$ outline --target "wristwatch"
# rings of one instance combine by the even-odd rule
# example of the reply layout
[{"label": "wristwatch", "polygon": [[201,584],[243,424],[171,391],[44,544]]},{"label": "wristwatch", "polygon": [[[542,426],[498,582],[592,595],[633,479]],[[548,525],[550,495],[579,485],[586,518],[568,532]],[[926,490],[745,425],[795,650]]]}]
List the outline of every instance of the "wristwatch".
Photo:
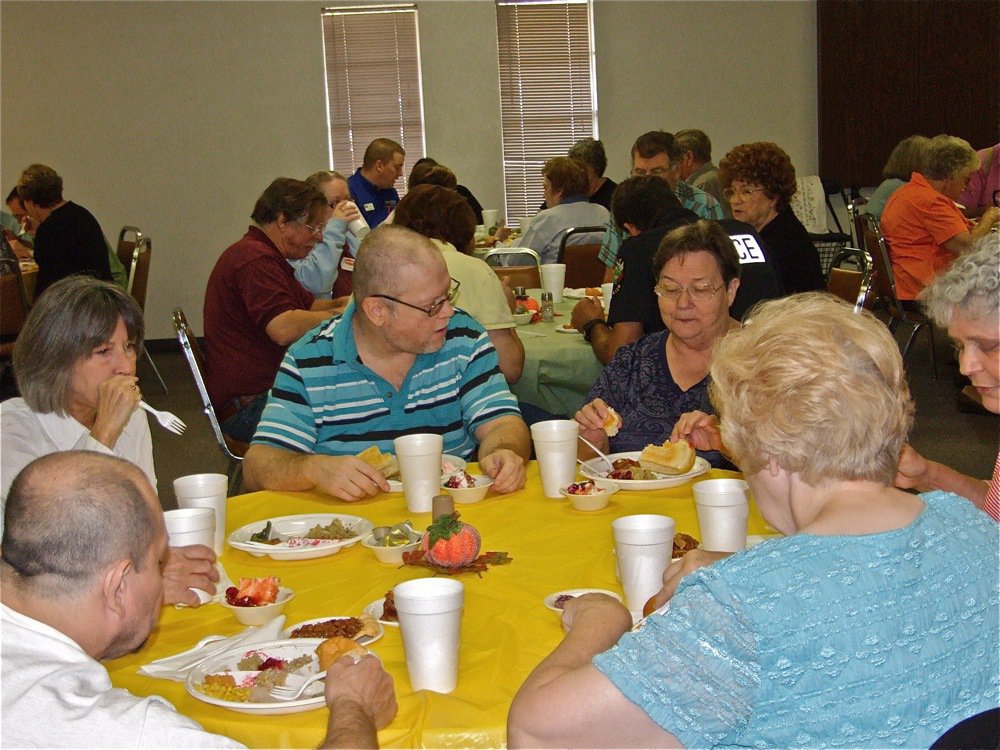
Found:
[{"label": "wristwatch", "polygon": [[609,327],[605,320],[600,318],[596,318],[587,322],[582,328],[582,333],[585,341],[589,343],[591,342],[593,329],[598,325]]}]

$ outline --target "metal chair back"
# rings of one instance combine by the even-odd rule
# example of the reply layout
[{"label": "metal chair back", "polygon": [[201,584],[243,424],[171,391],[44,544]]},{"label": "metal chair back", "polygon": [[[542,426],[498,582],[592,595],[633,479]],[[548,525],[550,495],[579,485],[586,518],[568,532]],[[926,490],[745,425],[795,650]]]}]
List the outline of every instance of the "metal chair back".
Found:
[{"label": "metal chair back", "polygon": [[[855,312],[872,305],[869,299],[872,283],[872,259],[868,252],[854,248],[846,248],[833,259],[828,279],[827,291],[843,299],[853,305]],[[840,267],[842,263],[849,263],[853,268]]]},{"label": "metal chair back", "polygon": [[[127,291],[136,301],[140,308],[144,311],[146,295],[148,287],[151,259],[151,237],[141,237],[138,243],[133,250],[133,254],[128,265],[129,270]],[[154,362],[147,347],[144,347],[144,354],[166,394],[168,391],[165,382]]]},{"label": "metal chair back", "polygon": [[540,259],[539,254],[530,248],[512,247],[508,248],[496,248],[486,253],[483,257],[484,262],[491,266],[501,280],[505,278],[509,279],[511,287],[522,286],[526,288],[541,288]]},{"label": "metal chair back", "polygon": [[574,243],[569,241],[573,235],[596,235],[603,237],[605,226],[585,226],[571,228],[565,231],[560,242],[557,262],[566,264],[566,275],[565,286],[572,288],[597,287],[603,284],[606,268],[598,257],[601,246],[600,238],[597,242],[582,242]]},{"label": "metal chair back", "polygon": [[143,234],[139,228],[131,225],[127,225],[122,227],[119,233],[116,250],[116,254],[124,269],[127,276],[130,276],[135,249],[143,241]]},{"label": "metal chair back", "polygon": [[204,378],[204,359],[196,337],[192,331],[182,308],[176,308],[173,312],[173,323],[179,342],[190,369],[203,406],[203,411],[208,419],[213,434],[220,449],[229,462],[228,474],[231,494],[237,485],[244,456],[250,445],[234,439],[223,433],[209,396]]}]

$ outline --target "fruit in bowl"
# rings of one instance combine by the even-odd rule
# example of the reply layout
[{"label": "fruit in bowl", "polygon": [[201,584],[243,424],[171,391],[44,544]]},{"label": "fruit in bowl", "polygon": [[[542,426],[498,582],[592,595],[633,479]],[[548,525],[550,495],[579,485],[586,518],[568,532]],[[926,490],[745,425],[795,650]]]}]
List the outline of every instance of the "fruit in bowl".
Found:
[{"label": "fruit in bowl", "polygon": [[403,554],[419,548],[421,539],[421,535],[410,527],[409,521],[401,524],[397,524],[379,538],[375,530],[361,541],[363,546],[369,548],[381,563],[399,565],[403,562]]},{"label": "fruit in bowl", "polygon": [[618,486],[611,482],[587,480],[579,482],[572,483],[566,487],[560,489],[561,494],[569,498],[572,505],[576,510],[585,511],[594,511],[604,509],[608,504],[610,495],[618,491]]},{"label": "fruit in bowl", "polygon": [[453,498],[456,503],[465,504],[471,504],[481,501],[487,494],[492,483],[492,479],[484,475],[472,475],[464,471],[459,471],[444,478],[441,487]]},{"label": "fruit in bowl", "polygon": [[238,586],[231,586],[226,590],[225,599],[221,604],[232,611],[238,622],[247,625],[262,625],[280,615],[288,602],[294,597],[294,592],[289,588],[280,586],[280,578],[272,576],[264,578],[241,578]]}]

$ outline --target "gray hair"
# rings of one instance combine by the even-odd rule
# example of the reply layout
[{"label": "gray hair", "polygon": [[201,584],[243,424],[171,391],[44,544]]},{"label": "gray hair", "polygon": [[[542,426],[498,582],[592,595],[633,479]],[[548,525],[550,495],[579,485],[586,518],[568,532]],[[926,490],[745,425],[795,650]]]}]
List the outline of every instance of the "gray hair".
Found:
[{"label": "gray hair", "polygon": [[954,176],[962,170],[974,165],[978,158],[975,151],[967,141],[958,137],[941,134],[931,139],[924,154],[922,173],[926,178],[933,180],[944,180]]},{"label": "gray hair", "polygon": [[707,162],[711,161],[711,153],[712,145],[710,139],[703,131],[696,129],[685,129],[676,132],[674,135],[677,142],[683,151],[691,151],[695,159],[700,162]]},{"label": "gray hair", "polygon": [[69,404],[69,391],[75,365],[111,338],[120,319],[124,323],[129,340],[134,341],[137,355],[141,352],[144,336],[143,313],[133,298],[115,285],[86,276],[78,275],[60,280],[47,289],[34,304],[16,341],[12,358],[15,377],[25,402],[35,412],[65,414]]},{"label": "gray hair", "polygon": [[897,179],[907,182],[911,177],[913,172],[922,172],[924,164],[924,156],[931,139],[921,135],[912,135],[902,140],[895,146],[887,160],[882,172],[883,179]]},{"label": "gray hair", "polygon": [[353,292],[357,304],[373,294],[398,294],[401,290],[399,283],[402,268],[419,263],[418,255],[421,248],[438,252],[428,238],[409,228],[395,224],[383,224],[366,235],[359,248],[353,272]]},{"label": "gray hair", "polygon": [[318,190],[322,190],[322,186],[334,180],[341,180],[346,182],[348,179],[338,172],[333,170],[322,170],[312,174],[305,179],[305,182]]},{"label": "gray hair", "polygon": [[936,277],[923,291],[920,297],[928,314],[938,326],[947,327],[950,323],[954,309],[959,309],[965,317],[977,320],[1000,317],[1000,235],[991,233],[976,240],[971,252],[962,255],[954,261],[950,267]]},{"label": "gray hair", "polygon": [[32,461],[16,477],[7,496],[2,544],[2,561],[17,574],[17,582],[49,596],[76,591],[92,582],[106,566],[118,560],[128,559],[141,570],[158,528],[153,508],[143,493],[143,484],[151,492],[148,482],[137,467],[123,459],[89,451],[70,451],[50,454]]},{"label": "gray hair", "polygon": [[314,223],[324,216],[328,206],[326,199],[322,192],[306,182],[290,178],[275,178],[256,201],[251,217],[256,224],[262,226],[278,221],[281,216],[290,222],[313,220]]},{"label": "gray hair", "polygon": [[592,167],[595,173],[598,177],[602,177],[607,167],[607,159],[604,147],[602,141],[587,137],[578,141],[569,149],[567,156],[582,162]]}]

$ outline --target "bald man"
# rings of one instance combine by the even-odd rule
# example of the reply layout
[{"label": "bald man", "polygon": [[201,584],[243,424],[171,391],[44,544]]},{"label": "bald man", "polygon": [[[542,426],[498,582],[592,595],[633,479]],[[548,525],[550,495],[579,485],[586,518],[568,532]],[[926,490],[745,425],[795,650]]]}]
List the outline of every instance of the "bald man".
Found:
[{"label": "bald man", "polygon": [[[229,738],[209,733],[157,695],[141,699],[113,686],[101,662],[141,649],[157,622],[163,591],[161,568],[167,555],[167,536],[159,501],[143,472],[127,461],[95,452],[76,451],[50,454],[31,462],[15,479],[8,496],[0,560],[0,622],[3,632],[0,693],[3,720],[0,745],[7,747],[243,747]],[[356,664],[337,662],[328,672],[327,701],[331,711],[325,747],[377,747],[376,729],[389,723],[397,711],[392,681],[372,656]]]},{"label": "bald man", "polygon": [[243,468],[247,489],[305,490],[318,489],[343,500],[356,501],[390,489],[383,475],[355,455],[372,445],[392,454],[394,437],[415,433],[442,434],[445,452],[467,458],[477,452],[481,469],[494,480],[493,489],[504,494],[524,487],[525,463],[530,453],[530,436],[499,367],[498,356],[484,329],[473,318],[451,306],[458,290],[441,253],[427,238],[402,226],[384,225],[372,231],[361,244],[354,268],[354,299],[341,317],[317,328],[290,347],[276,379]]}]

